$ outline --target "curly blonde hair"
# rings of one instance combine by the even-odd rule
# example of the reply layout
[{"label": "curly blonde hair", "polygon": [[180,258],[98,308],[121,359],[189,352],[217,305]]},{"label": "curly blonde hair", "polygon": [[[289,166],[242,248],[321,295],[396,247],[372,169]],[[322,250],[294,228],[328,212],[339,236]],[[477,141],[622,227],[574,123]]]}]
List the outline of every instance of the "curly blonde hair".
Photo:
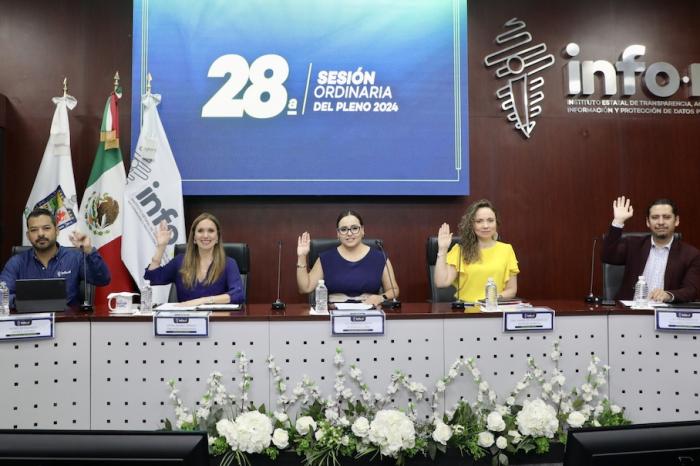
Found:
[{"label": "curly blonde hair", "polygon": [[[480,261],[480,250],[477,236],[474,230],[474,226],[475,216],[478,210],[482,208],[488,208],[492,210],[496,218],[496,224],[500,227],[500,222],[497,210],[489,200],[485,199],[481,199],[476,201],[469,205],[459,224],[458,228],[461,238],[462,257],[467,264]],[[495,239],[497,239],[497,233]]]}]

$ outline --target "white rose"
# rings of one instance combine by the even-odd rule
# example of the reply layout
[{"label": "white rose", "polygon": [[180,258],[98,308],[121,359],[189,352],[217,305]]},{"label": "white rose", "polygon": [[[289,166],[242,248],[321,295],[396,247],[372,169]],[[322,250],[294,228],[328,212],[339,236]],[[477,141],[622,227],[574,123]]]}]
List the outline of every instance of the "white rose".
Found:
[{"label": "white rose", "polygon": [[512,442],[515,444],[519,443],[522,439],[522,437],[518,431],[516,430],[510,430],[509,432],[508,430],[508,435],[512,437]]},{"label": "white rose", "polygon": [[488,414],[487,421],[487,428],[489,431],[498,432],[505,430],[506,426],[501,414],[495,411]]},{"label": "white rose", "polygon": [[452,437],[452,429],[448,425],[441,421],[436,421],[434,430],[432,436],[433,440],[446,446],[448,440]]},{"label": "white rose", "polygon": [[325,435],[325,432],[321,429],[320,429],[315,432],[315,439],[320,442]]},{"label": "white rose", "polygon": [[370,425],[368,420],[364,417],[358,417],[352,425],[351,429],[353,433],[358,437],[362,438],[366,437],[369,431]]},{"label": "white rose", "polygon": [[508,413],[508,409],[507,407],[503,405],[497,404],[495,408],[495,411],[499,413],[502,416],[506,415]]},{"label": "white rose", "polygon": [[507,438],[503,436],[499,436],[496,440],[496,445],[498,448],[502,450],[506,448],[508,444],[507,439]]},{"label": "white rose", "polygon": [[288,419],[288,417],[285,412],[284,414],[283,412],[276,411],[272,414],[274,414],[275,419],[279,420],[278,421],[283,423],[287,421]]},{"label": "white rose", "polygon": [[621,412],[622,411],[620,407],[619,406],[612,404],[614,405],[610,405],[610,409],[613,414],[617,414]]},{"label": "white rose", "polygon": [[485,431],[478,434],[478,438],[477,442],[479,446],[486,448],[488,448],[492,446],[494,442],[494,437],[492,433],[487,431]]},{"label": "white rose", "polygon": [[567,423],[572,427],[576,428],[580,427],[584,424],[586,420],[586,416],[582,413],[578,411],[572,411],[567,418]]},{"label": "white rose", "polygon": [[300,434],[305,435],[310,431],[316,431],[317,426],[316,422],[309,416],[303,416],[297,420],[295,425],[296,429]]},{"label": "white rose", "polygon": [[272,443],[279,449],[285,449],[289,444],[289,436],[287,431],[283,429],[278,428],[274,430],[272,438]]}]

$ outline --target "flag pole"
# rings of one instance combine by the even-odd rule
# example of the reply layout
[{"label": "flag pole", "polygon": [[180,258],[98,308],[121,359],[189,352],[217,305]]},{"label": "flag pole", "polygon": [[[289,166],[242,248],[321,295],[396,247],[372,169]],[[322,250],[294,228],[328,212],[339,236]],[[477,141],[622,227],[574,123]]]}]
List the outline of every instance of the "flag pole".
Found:
[{"label": "flag pole", "polygon": [[65,98],[67,95],[67,77],[64,77],[63,84],[63,97]]},{"label": "flag pole", "polygon": [[151,93],[151,88],[152,76],[150,72],[149,72],[147,76],[147,80],[146,93],[149,94]]},{"label": "flag pole", "polygon": [[116,93],[118,89],[119,85],[120,78],[119,73],[117,70],[114,76],[114,92]]}]

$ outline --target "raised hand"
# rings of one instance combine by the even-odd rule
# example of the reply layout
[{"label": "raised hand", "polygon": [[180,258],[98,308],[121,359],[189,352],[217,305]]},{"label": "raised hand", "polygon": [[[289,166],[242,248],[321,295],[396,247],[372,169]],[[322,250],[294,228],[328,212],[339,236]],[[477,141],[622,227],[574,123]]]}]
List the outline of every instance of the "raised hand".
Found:
[{"label": "raised hand", "polygon": [[156,242],[157,246],[167,246],[171,239],[171,233],[165,220],[162,220],[157,227],[155,232]]},{"label": "raised hand", "polygon": [[297,251],[297,255],[301,257],[307,257],[310,251],[310,235],[308,232],[304,232],[301,236],[298,237]]},{"label": "raised hand", "polygon": [[85,252],[90,252],[92,248],[90,236],[78,230],[74,230],[71,234],[69,238],[74,247],[82,249]]},{"label": "raised hand", "polygon": [[613,203],[613,207],[614,217],[613,222],[617,224],[624,224],[626,220],[627,220],[633,216],[633,208],[630,203],[630,199],[620,196]]},{"label": "raised hand", "polygon": [[451,244],[453,234],[450,232],[450,228],[447,223],[443,223],[440,228],[438,234],[438,250],[442,252],[446,252],[449,248]]}]

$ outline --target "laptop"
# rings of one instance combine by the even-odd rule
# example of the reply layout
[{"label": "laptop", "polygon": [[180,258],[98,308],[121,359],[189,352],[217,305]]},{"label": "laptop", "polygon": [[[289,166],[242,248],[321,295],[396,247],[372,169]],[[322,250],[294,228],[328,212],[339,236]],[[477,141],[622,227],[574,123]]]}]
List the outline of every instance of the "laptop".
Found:
[{"label": "laptop", "polygon": [[49,278],[47,279],[20,279],[16,280],[15,291],[15,306],[17,313],[61,312],[65,310],[67,299],[65,278]]}]

